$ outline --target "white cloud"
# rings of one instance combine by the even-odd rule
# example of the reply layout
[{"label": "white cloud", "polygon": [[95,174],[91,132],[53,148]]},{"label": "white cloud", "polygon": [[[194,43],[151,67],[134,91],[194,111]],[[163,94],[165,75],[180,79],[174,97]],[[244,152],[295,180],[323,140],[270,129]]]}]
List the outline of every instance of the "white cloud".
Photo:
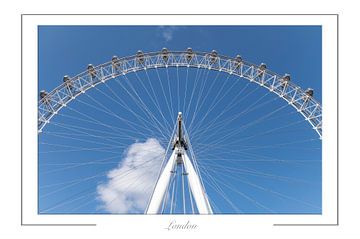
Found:
[{"label": "white cloud", "polygon": [[143,143],[138,142],[131,145],[128,149],[125,157],[116,168],[107,173],[108,180],[107,182],[99,185],[97,189],[98,198],[102,203],[101,208],[102,208],[111,213],[143,213],[145,210],[157,178],[165,152],[165,150],[155,138],[149,138]]},{"label": "white cloud", "polygon": [[163,27],[159,27],[161,28],[161,32],[162,36],[166,42],[168,42],[172,40],[173,38],[174,33],[177,29],[177,27],[173,26],[161,26]]}]

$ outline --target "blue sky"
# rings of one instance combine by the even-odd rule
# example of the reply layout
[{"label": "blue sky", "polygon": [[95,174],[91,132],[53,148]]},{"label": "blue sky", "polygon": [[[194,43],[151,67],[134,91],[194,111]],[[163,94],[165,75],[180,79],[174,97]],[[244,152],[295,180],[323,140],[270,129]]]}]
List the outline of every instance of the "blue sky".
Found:
[{"label": "blue sky", "polygon": [[[203,174],[204,184],[216,213],[321,213],[321,143],[316,133],[293,108],[266,90],[244,80],[238,82],[234,77],[203,70],[167,69],[169,70],[141,72],[114,80],[89,91],[72,102],[55,117],[39,136],[39,213],[140,213],[155,176],[159,158],[169,140],[161,134],[170,131],[178,111],[183,111],[187,117],[184,121],[189,131],[189,136]],[[140,49],[145,52],[158,51],[164,47],[170,50],[183,50],[190,46],[195,51],[209,51],[216,49],[219,54],[233,56],[239,54],[247,61],[257,64],[266,63],[269,69],[280,74],[290,73],[295,83],[303,88],[313,87],[317,101],[321,102],[321,27],[317,26],[39,26],[39,89],[50,91],[61,83],[64,75],[73,76],[83,71],[89,63],[96,65],[109,61],[113,55],[124,56],[133,55]],[[131,98],[128,92],[134,93],[133,88],[146,105],[164,124],[164,129],[158,130],[151,121],[146,124],[115,102],[120,98],[133,110],[145,119],[146,115]],[[122,116],[140,127],[135,132],[114,116]],[[236,102],[213,125],[212,121],[232,102]],[[281,108],[268,119],[257,124],[250,124]],[[117,128],[110,128],[89,121],[90,117]],[[133,176],[126,173],[127,166],[140,169]],[[153,159],[148,167],[142,168],[144,157]],[[141,149],[150,147],[158,150],[143,155]],[[243,115],[230,122],[232,116],[245,111]],[[117,173],[124,174],[118,182]],[[104,97],[103,93],[108,94],[112,99]],[[134,186],[135,191],[130,190],[130,184]],[[238,130],[245,125],[247,130]],[[98,149],[106,146],[112,149]],[[222,193],[217,189],[221,185]],[[206,114],[213,105],[212,111]]]}]

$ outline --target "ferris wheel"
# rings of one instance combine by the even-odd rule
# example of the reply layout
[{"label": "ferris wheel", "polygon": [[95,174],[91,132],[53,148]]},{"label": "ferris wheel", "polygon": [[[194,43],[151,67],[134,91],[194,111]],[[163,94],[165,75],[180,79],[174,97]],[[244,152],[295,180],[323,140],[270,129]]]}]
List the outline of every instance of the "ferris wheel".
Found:
[{"label": "ferris wheel", "polygon": [[289,74],[278,74],[270,71],[264,63],[258,65],[247,62],[239,55],[232,57],[220,55],[214,50],[210,52],[197,52],[189,48],[184,51],[172,51],[165,48],[158,52],[145,53],[139,50],[134,56],[119,57],[115,56],[108,62],[96,66],[89,64],[85,71],[72,77],[64,76],[62,83],[50,92],[40,91],[38,112],[39,152],[39,213],[94,213],[201,214],[226,213],[306,213],[321,212],[321,201],[303,195],[321,195],[321,186],[316,182],[321,176],[322,107],[314,97],[314,90],[310,88],[304,90],[296,84]]}]

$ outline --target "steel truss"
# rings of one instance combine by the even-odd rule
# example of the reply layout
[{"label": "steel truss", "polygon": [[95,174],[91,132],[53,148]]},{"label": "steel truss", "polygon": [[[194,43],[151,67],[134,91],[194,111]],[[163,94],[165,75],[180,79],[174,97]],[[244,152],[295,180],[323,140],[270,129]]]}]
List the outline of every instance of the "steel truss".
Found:
[{"label": "steel truss", "polygon": [[[177,121],[177,130],[176,135],[172,135],[173,145],[173,151],[166,164],[162,169],[154,189],[149,203],[145,212],[147,214],[159,214],[163,213],[163,208],[165,204],[167,191],[169,189],[171,178],[176,177],[177,170],[175,169],[179,166],[182,166],[183,170],[182,176],[184,180],[185,175],[188,182],[189,188],[194,198],[197,209],[199,214],[212,214],[213,212],[206,192],[202,180],[199,169],[196,162],[196,158],[193,156],[191,161],[186,152],[187,150],[192,151],[190,140],[186,138],[184,133],[185,129],[182,122],[182,113],[179,111]],[[186,210],[184,199],[184,182],[183,183],[183,191],[184,215]],[[172,205],[171,209],[170,213],[172,213]]]},{"label": "steel truss", "polygon": [[38,131],[41,132],[45,125],[50,122],[51,118],[58,113],[61,108],[65,106],[76,97],[99,84],[122,75],[150,69],[170,67],[187,67],[208,69],[223,72],[243,78],[255,83],[265,88],[274,93],[286,101],[298,111],[311,125],[321,138],[322,136],[322,107],[313,97],[313,89],[304,90],[292,82],[289,75],[282,76],[267,69],[265,64],[257,65],[242,60],[240,56],[233,58],[226,56],[218,55],[215,51],[209,52],[193,52],[190,48],[186,51],[169,51],[165,49],[159,52],[143,53],[140,50],[136,55],[119,58],[114,56],[112,60],[103,64],[96,66],[89,65],[87,70],[73,77],[64,76],[64,82],[49,93],[43,92],[41,94],[38,109]]}]

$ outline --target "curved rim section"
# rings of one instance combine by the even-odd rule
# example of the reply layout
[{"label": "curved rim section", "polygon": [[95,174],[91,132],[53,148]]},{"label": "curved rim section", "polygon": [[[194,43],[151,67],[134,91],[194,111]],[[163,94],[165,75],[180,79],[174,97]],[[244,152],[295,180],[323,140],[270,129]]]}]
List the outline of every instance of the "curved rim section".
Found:
[{"label": "curved rim section", "polygon": [[240,56],[233,58],[226,56],[219,55],[214,51],[210,52],[176,51],[168,51],[164,50],[159,52],[143,53],[140,50],[136,55],[119,58],[115,57],[110,61],[100,65],[96,66],[89,65],[87,70],[73,77],[64,79],[63,83],[48,93],[43,94],[39,101],[38,110],[38,130],[40,134],[43,129],[50,121],[54,115],[71,101],[81,94],[100,83],[104,83],[109,80],[121,75],[125,75],[129,73],[151,69],[169,67],[185,67],[200,68],[218,71],[234,75],[246,79],[259,85],[274,93],[294,107],[310,124],[322,139],[322,108],[319,102],[314,99],[312,90],[308,91],[302,89],[291,81],[289,75],[282,76],[266,69],[266,65],[262,64],[259,66],[242,60]]}]

